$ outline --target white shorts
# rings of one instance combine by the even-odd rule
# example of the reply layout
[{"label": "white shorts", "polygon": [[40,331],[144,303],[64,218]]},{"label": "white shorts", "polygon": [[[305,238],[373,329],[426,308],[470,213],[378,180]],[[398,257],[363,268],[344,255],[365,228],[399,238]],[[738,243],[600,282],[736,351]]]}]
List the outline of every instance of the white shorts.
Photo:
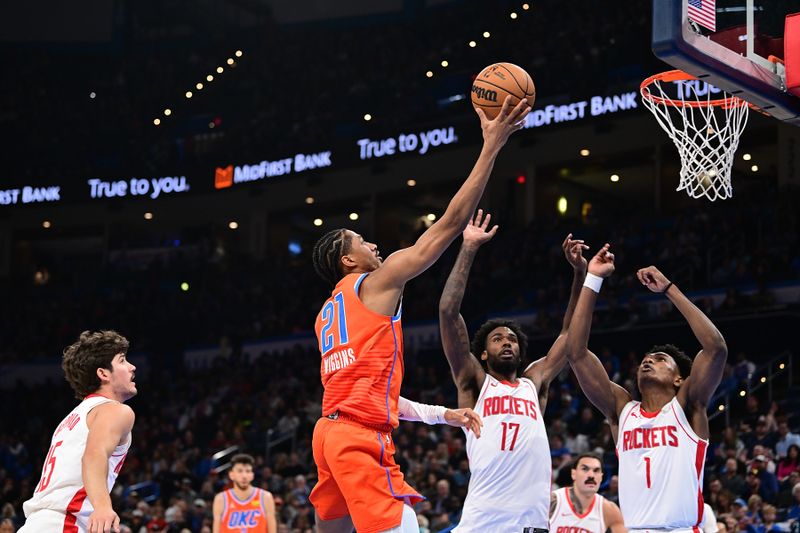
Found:
[{"label": "white shorts", "polygon": [[88,529],[84,521],[83,517],[79,517],[77,523],[73,526],[65,528],[65,524],[66,514],[57,511],[46,509],[40,509],[31,514],[27,519],[25,523],[16,533],[87,533]]}]

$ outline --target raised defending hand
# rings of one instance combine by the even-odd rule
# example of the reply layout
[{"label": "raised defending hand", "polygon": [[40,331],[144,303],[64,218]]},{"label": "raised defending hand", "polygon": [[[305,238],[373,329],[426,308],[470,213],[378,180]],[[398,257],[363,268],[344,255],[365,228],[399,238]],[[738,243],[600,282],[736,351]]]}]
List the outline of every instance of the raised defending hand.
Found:
[{"label": "raised defending hand", "polygon": [[606,243],[590,261],[588,267],[588,272],[592,274],[603,278],[607,278],[613,273],[615,268],[614,261],[614,254],[609,251],[610,244]]},{"label": "raised defending hand", "polygon": [[474,219],[469,221],[466,228],[463,233],[464,246],[472,246],[476,248],[492,239],[498,230],[498,226],[494,225],[491,230],[487,231],[491,218],[491,214],[486,213],[485,217],[482,209],[479,209]]},{"label": "raised defending hand", "polygon": [[647,266],[649,267],[639,269],[636,274],[639,281],[651,291],[657,293],[661,293],[665,291],[670,282],[655,266]]},{"label": "raised defending hand", "polygon": [[562,249],[564,252],[567,260],[574,269],[585,273],[588,265],[586,258],[582,255],[583,251],[588,249],[589,247],[585,245],[583,240],[577,240],[572,238],[573,234],[569,233],[562,244]]},{"label": "raised defending hand", "polygon": [[478,439],[480,438],[481,428],[483,424],[481,417],[473,410],[469,408],[463,408],[461,409],[447,409],[445,413],[445,422],[449,425],[457,427],[465,427],[472,431]]},{"label": "raised defending hand", "polygon": [[524,120],[531,108],[528,104],[526,99],[522,99],[516,106],[511,106],[511,97],[509,94],[504,101],[500,112],[493,120],[489,120],[480,108],[475,108],[480,120],[485,144],[493,148],[498,149],[504,145],[512,133],[522,128],[524,124]]}]

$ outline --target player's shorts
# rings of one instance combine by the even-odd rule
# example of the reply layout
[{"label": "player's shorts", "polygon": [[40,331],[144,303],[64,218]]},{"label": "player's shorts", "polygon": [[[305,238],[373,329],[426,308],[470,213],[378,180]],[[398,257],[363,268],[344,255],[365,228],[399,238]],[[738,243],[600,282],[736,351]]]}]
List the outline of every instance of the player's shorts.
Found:
[{"label": "player's shorts", "polygon": [[391,434],[368,428],[342,415],[337,418],[323,417],[316,424],[313,435],[313,456],[318,469],[318,482],[310,494],[310,499],[320,517],[324,520],[333,520],[349,515],[358,533],[376,533],[400,526],[405,501],[412,505],[424,499],[404,481],[404,477],[393,457],[395,449]]},{"label": "player's shorts", "polygon": [[23,526],[16,532],[19,533],[87,533],[88,527],[86,520],[82,517],[77,520],[73,517],[71,521],[66,521],[67,515],[64,513],[47,509],[40,509],[30,515]]}]

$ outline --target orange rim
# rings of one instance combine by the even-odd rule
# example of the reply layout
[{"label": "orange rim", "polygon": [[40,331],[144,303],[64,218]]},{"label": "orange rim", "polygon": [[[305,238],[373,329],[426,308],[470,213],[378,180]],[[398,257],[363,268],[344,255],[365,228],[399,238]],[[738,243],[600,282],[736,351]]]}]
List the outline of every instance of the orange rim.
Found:
[{"label": "orange rim", "polygon": [[714,106],[726,109],[736,107],[750,106],[757,110],[758,108],[740,98],[734,96],[730,96],[722,99],[699,101],[676,100],[659,97],[654,95],[650,92],[650,86],[656,82],[666,82],[698,80],[698,78],[680,70],[672,70],[653,75],[644,80],[639,87],[643,98],[654,103],[667,106],[678,107],[682,107],[701,108]]}]

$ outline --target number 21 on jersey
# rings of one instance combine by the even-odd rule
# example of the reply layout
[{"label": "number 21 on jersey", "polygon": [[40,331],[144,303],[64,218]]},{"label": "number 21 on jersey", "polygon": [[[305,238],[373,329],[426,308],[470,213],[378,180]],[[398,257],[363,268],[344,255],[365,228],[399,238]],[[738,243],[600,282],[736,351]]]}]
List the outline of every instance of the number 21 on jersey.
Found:
[{"label": "number 21 on jersey", "polygon": [[322,309],[321,314],[322,326],[320,332],[320,350],[322,355],[341,345],[347,344],[349,340],[346,317],[345,305],[343,293],[339,292],[331,300],[327,301]]}]

